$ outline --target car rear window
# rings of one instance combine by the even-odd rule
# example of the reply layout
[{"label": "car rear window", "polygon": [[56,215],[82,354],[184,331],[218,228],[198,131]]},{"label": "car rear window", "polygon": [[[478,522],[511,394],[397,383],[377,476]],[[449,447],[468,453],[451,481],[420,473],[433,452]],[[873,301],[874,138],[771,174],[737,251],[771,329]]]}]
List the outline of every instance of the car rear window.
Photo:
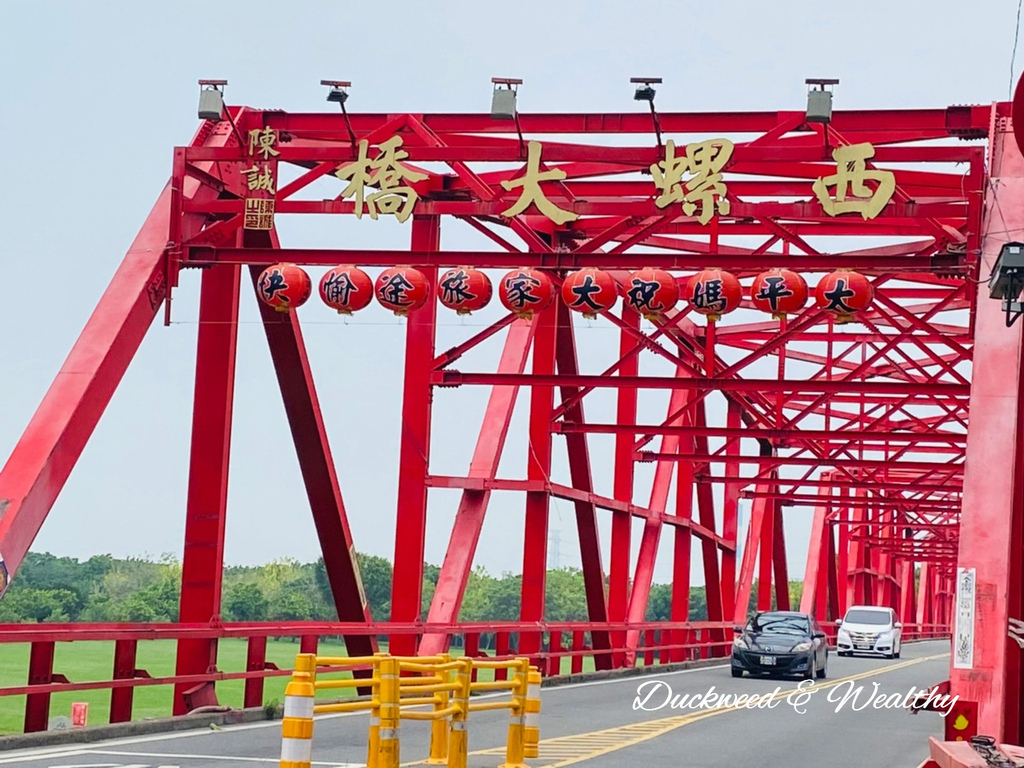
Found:
[{"label": "car rear window", "polygon": [[886,611],[856,610],[852,610],[847,613],[843,623],[882,625],[888,625],[890,621],[890,614]]}]

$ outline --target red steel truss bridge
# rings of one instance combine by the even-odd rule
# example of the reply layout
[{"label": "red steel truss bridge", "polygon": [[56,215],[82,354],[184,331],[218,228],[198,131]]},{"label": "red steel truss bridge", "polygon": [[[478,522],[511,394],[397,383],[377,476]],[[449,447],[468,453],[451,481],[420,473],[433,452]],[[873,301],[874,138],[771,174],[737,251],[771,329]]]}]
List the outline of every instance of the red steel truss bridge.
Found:
[{"label": "red steel truss bridge", "polygon": [[[916,110],[838,111],[812,120],[806,111],[652,114],[363,114],[347,111],[299,114],[232,106],[204,121],[189,144],[175,149],[170,179],[0,476],[0,552],[13,578],[146,333],[159,333],[182,270],[201,270],[193,421],[179,624],[0,626],[0,642],[32,642],[29,680],[0,694],[27,695],[25,730],[45,729],[53,691],[112,688],[111,721],[129,720],[138,685],[175,684],[174,713],[214,701],[212,682],[244,678],[246,706],[260,705],[265,677],[288,673],[266,665],[267,636],[298,635],[308,653],[322,634],[344,634],[351,654],[372,654],[386,635],[392,652],[433,654],[458,637],[468,653],[477,653],[480,632],[497,632],[497,654],[526,653],[552,674],[567,656],[575,672],[590,655],[599,669],[728,655],[734,623],[744,621],[751,603],[812,612],[831,629],[848,605],[877,602],[897,609],[907,637],[949,636],[958,566],[974,569],[978,598],[971,667],[950,669],[953,689],[978,704],[981,722],[1012,742],[1019,733],[1020,665],[1006,622],[1021,617],[1020,323],[1009,328],[987,285],[1001,247],[1024,228],[1024,161],[1014,141],[1009,103]],[[221,623],[221,581],[239,301],[255,292],[340,622]],[[404,381],[391,616],[371,616],[362,593],[343,490],[361,482],[334,463],[301,330],[304,317],[332,311],[318,297],[316,276],[342,264],[377,275],[372,312],[405,312]],[[521,493],[525,545],[519,622],[460,624],[458,614],[493,491]],[[544,596],[551,499],[569,501],[574,511],[590,620],[565,624],[546,622]],[[276,235],[281,218],[357,215],[367,230],[394,216],[408,231],[407,249],[291,248]],[[450,397],[475,386],[490,393],[482,423],[455,425],[476,448],[463,476],[436,475],[431,468],[432,397],[438,387]],[[436,324],[454,313],[439,287],[453,269],[490,276],[493,298],[512,309],[448,350],[435,348]],[[437,588],[425,618],[421,613],[427,499],[437,488],[462,490],[449,540]],[[110,680],[70,683],[53,665],[55,643],[72,639],[116,641]],[[615,329],[618,353],[612,366],[596,365],[578,344],[580,286],[597,294],[589,322]],[[673,575],[671,622],[645,622],[657,552],[668,541]],[[529,458],[523,478],[497,473],[516,405],[528,411]],[[176,674],[155,679],[136,667],[137,645],[157,637],[177,640]],[[811,294],[786,313],[765,311],[752,288],[768,272]],[[518,310],[509,277],[523,272],[554,292],[532,315]],[[249,638],[246,670],[218,670],[215,651],[219,637]],[[679,299],[645,309],[629,297],[640,270]],[[810,547],[797,563],[786,560],[788,515],[811,519]],[[702,562],[708,621],[689,621],[691,557]],[[450,227],[475,229],[490,245],[479,251],[446,251],[440,233]],[[587,418],[588,394],[614,390],[615,419]],[[465,355],[484,344],[502,345],[496,368],[468,368]],[[800,605],[789,605],[788,576],[794,567],[806,574]],[[637,419],[649,397],[669,402],[660,419]],[[587,438],[611,434],[615,450],[598,457]],[[651,491],[637,491],[636,468],[653,464]],[[564,450],[568,473],[553,472],[553,455]],[[601,518],[610,520],[610,541],[601,541]]]}]

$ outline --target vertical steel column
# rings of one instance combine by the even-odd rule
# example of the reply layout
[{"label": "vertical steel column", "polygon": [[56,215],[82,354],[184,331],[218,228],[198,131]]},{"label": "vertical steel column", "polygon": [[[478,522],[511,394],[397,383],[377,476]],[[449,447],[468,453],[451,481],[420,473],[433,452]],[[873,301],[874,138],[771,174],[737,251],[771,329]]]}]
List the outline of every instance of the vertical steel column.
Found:
[{"label": "vertical steel column", "polygon": [[[1002,246],[1016,233],[1024,230],[1024,160],[1007,121],[994,120],[991,139],[990,183],[986,188],[986,211],[975,318],[976,323],[970,403],[970,428],[967,441],[958,559],[958,568],[975,569],[974,627],[971,633],[973,656],[969,663],[959,668],[954,641],[951,693],[966,701],[978,702],[978,732],[993,736],[997,741],[1018,744],[1022,736],[1017,705],[1022,691],[1019,666],[1020,650],[1008,636],[1008,620],[1022,618],[1020,571],[1021,484],[1024,480],[1022,437],[1022,322],[1007,329],[999,302],[989,298],[985,277],[995,264]],[[952,608],[956,616],[959,594]]]},{"label": "vertical steel column", "polygon": [[775,586],[776,605],[778,610],[790,610],[788,567],[786,556],[785,533],[783,521],[783,513],[781,501],[776,499],[773,520],[774,525],[773,536],[773,550],[772,557]]},{"label": "vertical steel column", "polygon": [[[31,645],[28,675],[28,685],[47,685],[53,682],[53,666],[55,646],[54,641],[35,641]],[[48,691],[39,693],[31,693],[26,696],[24,724],[25,733],[45,731],[48,729],[51,695]]]},{"label": "vertical steel column", "polygon": [[[417,622],[421,616],[422,589],[429,462],[432,392],[429,378],[433,367],[437,308],[436,288],[437,268],[427,268],[423,271],[432,292],[425,306],[409,314],[405,350],[405,376],[396,523],[396,536],[391,609],[391,620],[395,622]],[[440,217],[431,215],[414,215],[412,220],[411,251],[431,251],[439,249]],[[393,635],[390,639],[390,651],[396,655],[413,655],[416,650],[416,637],[412,635]]]},{"label": "vertical steel column", "polygon": [[[609,620],[613,622],[623,622],[628,607],[631,557],[631,534],[632,516],[625,512],[616,511],[612,513],[611,530],[611,543],[608,606]],[[634,479],[633,448],[635,434],[620,433],[615,436],[613,495],[615,499],[631,503],[633,499]],[[619,375],[633,377],[639,374],[639,355],[631,354],[637,343],[635,337],[624,328],[620,333],[619,357],[623,361],[619,369]],[[621,424],[636,424],[638,391],[631,388],[619,388],[617,394],[616,423]],[[623,324],[634,329],[640,329],[640,314],[623,304],[622,313]],[[622,648],[625,644],[625,633],[615,633],[613,646]],[[613,662],[615,667],[623,666],[625,656],[620,652],[615,654]]]},{"label": "vertical steel column", "polygon": [[[219,265],[203,271],[199,313],[190,470],[189,474],[179,620],[183,623],[205,624],[220,619],[221,593],[236,352],[241,267],[237,265]],[[217,639],[179,640],[177,650],[176,675],[202,674],[215,669],[217,661]],[[175,687],[173,711],[176,716],[187,712],[183,693],[195,684],[179,684]]]},{"label": "vertical steel column", "polygon": [[[545,491],[527,491],[526,496],[523,573],[521,591],[521,621],[526,622],[540,622],[544,617],[549,505],[549,494]],[[553,386],[533,385],[531,389],[527,470],[527,480],[547,482],[550,478],[551,458],[551,415],[553,408]],[[533,374],[538,375],[551,375],[554,371],[556,349],[558,306],[553,304],[536,316],[537,327],[533,347]],[[539,652],[541,645],[540,632],[520,632],[520,654],[530,656]]]},{"label": "vertical steel column", "polygon": [[[260,672],[266,669],[266,658],[267,636],[252,636],[248,638],[246,672]],[[245,680],[243,699],[243,707],[248,708],[260,707],[263,702],[264,677],[253,677]]]},{"label": "vertical steel column", "polygon": [[[119,680],[135,678],[137,646],[137,640],[116,640],[115,647],[113,669],[113,680]],[[132,717],[133,698],[134,688],[126,686],[112,689],[109,722],[114,723],[131,721]]]},{"label": "vertical steel column", "polygon": [[[732,617],[735,611],[737,566],[738,514],[741,484],[728,481],[723,485],[723,514],[722,537],[731,548],[723,549],[721,553],[721,583],[723,610],[724,617]],[[740,463],[734,459],[740,454],[741,444],[739,440],[728,443],[725,449],[726,457],[724,471],[726,477],[736,477],[740,475]],[[727,427],[731,429],[739,429],[742,425],[740,404],[730,397],[727,408]]]}]

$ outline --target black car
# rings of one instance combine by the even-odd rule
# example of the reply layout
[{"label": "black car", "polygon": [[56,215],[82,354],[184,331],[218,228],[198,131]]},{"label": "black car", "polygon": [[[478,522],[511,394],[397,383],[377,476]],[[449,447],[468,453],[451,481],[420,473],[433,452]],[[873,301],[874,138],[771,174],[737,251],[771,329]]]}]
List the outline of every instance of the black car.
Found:
[{"label": "black car", "polygon": [[816,676],[823,679],[827,675],[828,646],[825,634],[812,616],[796,612],[784,611],[758,612],[744,627],[735,627],[736,637],[732,646],[731,673],[733,677],[741,677],[745,671],[752,674],[795,675],[810,679]]}]

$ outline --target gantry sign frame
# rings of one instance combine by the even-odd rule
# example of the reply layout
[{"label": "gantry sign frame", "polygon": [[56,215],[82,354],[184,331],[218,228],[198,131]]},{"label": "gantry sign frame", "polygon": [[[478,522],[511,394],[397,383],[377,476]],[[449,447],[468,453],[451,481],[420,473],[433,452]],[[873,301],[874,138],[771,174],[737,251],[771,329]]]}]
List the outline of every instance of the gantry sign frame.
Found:
[{"label": "gantry sign frame", "polygon": [[[221,121],[205,121],[188,147],[175,148],[172,177],[0,476],[0,551],[15,574],[127,367],[185,269],[203,269],[180,621],[214,623],[219,614],[239,292],[271,263],[417,267],[432,283],[431,299],[408,315],[392,610],[394,625],[420,622],[427,496],[431,487],[463,490],[427,623],[447,630],[391,637],[393,652],[439,652],[457,629],[459,609],[492,490],[520,491],[526,496],[520,653],[539,653],[544,596],[549,499],[574,502],[593,641],[601,666],[633,664],[639,633],[601,627],[644,621],[661,534],[667,525],[674,552],[672,620],[687,620],[692,540],[700,544],[710,621],[743,621],[756,583],[757,607],[790,605],[782,508],[793,504],[814,509],[801,608],[829,621],[858,601],[891,603],[906,624],[944,624],[950,621],[964,470],[979,261],[986,226],[986,143],[1006,122],[1007,104],[920,110],[836,111],[828,123],[809,123],[804,112],[625,114],[520,114],[513,120],[478,114],[289,113],[230,106]],[[873,305],[847,325],[814,304],[787,319],[702,321],[690,301],[644,325],[638,313],[621,305],[598,315],[619,330],[619,361],[600,373],[578,356],[571,311],[560,299],[528,320],[510,314],[447,351],[435,350],[438,269],[462,266],[493,270],[539,267],[558,284],[581,266],[607,269],[622,285],[634,269],[660,266],[682,278],[708,266],[729,270],[745,282],[764,269],[783,266],[809,277],[847,268],[868,275],[876,291]],[[369,622],[341,488],[358,481],[335,469],[299,324],[304,309],[281,314],[261,302],[262,318],[341,622]],[[378,192],[376,216],[408,217],[408,250],[293,249],[277,242],[275,215],[362,215],[362,226],[373,227],[369,198]],[[463,478],[430,473],[431,391],[439,387],[491,387],[470,470]],[[526,478],[500,478],[496,473],[518,394],[529,388],[529,457]],[[613,493],[596,494],[586,436],[595,433],[615,435]],[[441,220],[472,227],[494,242],[493,250],[451,252],[438,247]],[[179,640],[178,675],[201,675],[215,666],[216,640]],[[504,349],[495,371],[467,372],[454,367],[470,348],[503,336]],[[617,391],[617,421],[598,425],[584,419],[585,396],[599,387]],[[651,388],[670,391],[670,408],[660,423],[637,424],[637,398]],[[551,473],[554,434],[565,438],[570,477],[560,482]],[[650,497],[635,498],[635,463],[657,463]],[[654,354],[675,367],[676,376],[642,375],[639,360]],[[302,196],[311,182],[337,175],[337,198]],[[599,540],[598,514],[612,515],[608,579]],[[741,558],[737,544],[740,499],[753,502]],[[697,162],[706,137],[726,158],[719,168]],[[753,364],[775,358],[778,377],[744,376]],[[630,556],[633,519],[644,522],[635,567]],[[372,652],[370,636],[352,636],[350,652]],[[294,181],[277,183],[285,163],[301,169]],[[722,398],[722,424],[707,405],[711,395]],[[360,172],[378,172],[357,197]],[[629,135],[626,147],[601,141]],[[725,488],[717,509],[713,484]]]}]

